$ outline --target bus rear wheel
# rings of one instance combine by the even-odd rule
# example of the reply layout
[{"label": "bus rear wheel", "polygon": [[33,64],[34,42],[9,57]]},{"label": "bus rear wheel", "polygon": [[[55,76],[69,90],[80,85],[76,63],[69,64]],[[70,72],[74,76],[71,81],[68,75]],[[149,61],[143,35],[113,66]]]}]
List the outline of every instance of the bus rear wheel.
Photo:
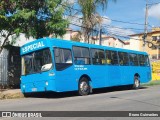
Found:
[{"label": "bus rear wheel", "polygon": [[84,77],[80,80],[78,90],[79,95],[84,96],[89,94],[90,92],[90,87],[89,82],[87,78]]},{"label": "bus rear wheel", "polygon": [[139,89],[140,87],[140,82],[139,77],[135,77],[134,80],[133,89]]}]

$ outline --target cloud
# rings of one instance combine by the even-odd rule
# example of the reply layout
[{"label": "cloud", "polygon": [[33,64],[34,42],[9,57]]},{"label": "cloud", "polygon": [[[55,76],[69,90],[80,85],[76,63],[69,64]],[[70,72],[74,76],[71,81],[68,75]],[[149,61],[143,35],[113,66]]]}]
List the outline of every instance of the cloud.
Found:
[{"label": "cloud", "polygon": [[109,17],[105,16],[103,16],[102,21],[103,19],[102,24],[106,24],[104,25],[108,24],[107,25],[111,24],[111,19]]},{"label": "cloud", "polygon": [[160,3],[155,5],[154,5],[149,8],[148,13],[149,16],[152,17],[159,19],[160,19]]}]

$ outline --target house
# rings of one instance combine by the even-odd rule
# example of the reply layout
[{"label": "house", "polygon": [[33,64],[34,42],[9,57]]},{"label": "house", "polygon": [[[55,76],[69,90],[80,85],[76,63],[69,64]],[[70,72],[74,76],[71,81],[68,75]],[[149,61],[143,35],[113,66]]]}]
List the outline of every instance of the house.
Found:
[{"label": "house", "polygon": [[154,27],[156,28],[152,28],[152,31],[147,33],[146,43],[145,45],[145,49],[143,46],[143,42],[144,44],[143,39],[144,33],[141,33],[130,35],[130,48],[134,50],[142,51],[146,51],[150,56],[151,59],[160,59],[160,46],[159,48],[160,44],[160,28],[158,27]]},{"label": "house", "polygon": [[[102,38],[101,45],[106,46],[120,48],[125,48],[125,42],[122,40],[118,38],[116,38],[112,36],[102,35]],[[100,45],[99,44],[100,40],[99,42],[99,37],[95,36],[93,36],[92,39],[94,44]]]}]

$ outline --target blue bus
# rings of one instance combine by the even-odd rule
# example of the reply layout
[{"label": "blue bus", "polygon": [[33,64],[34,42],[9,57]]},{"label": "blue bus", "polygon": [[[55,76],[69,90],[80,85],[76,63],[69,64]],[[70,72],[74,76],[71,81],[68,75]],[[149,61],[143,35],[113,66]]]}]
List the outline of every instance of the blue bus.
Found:
[{"label": "blue bus", "polygon": [[144,52],[109,47],[77,42],[70,41],[53,38],[42,38],[26,44],[21,47],[22,64],[21,87],[21,91],[26,95],[27,93],[52,91],[56,92],[77,91],[81,95],[87,95],[92,92],[92,89],[97,88],[125,85],[133,85],[133,88],[137,89],[140,87],[140,83],[145,83],[151,81],[151,69],[148,54]]}]

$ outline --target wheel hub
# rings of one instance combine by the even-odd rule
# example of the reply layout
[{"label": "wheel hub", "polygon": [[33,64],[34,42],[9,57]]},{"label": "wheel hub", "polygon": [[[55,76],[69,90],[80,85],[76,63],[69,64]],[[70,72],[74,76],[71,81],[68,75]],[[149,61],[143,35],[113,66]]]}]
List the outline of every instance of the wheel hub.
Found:
[{"label": "wheel hub", "polygon": [[139,81],[137,80],[135,80],[135,86],[138,87],[139,87]]},{"label": "wheel hub", "polygon": [[88,84],[87,83],[83,81],[80,85],[80,87],[81,91],[86,92],[88,89]]}]

